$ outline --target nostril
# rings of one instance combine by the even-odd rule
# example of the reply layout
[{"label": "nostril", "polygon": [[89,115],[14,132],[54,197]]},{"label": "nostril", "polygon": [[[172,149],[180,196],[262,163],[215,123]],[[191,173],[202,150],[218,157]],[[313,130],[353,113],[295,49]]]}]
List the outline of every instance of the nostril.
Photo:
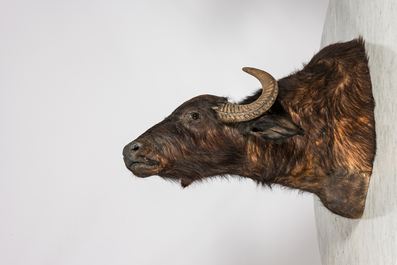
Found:
[{"label": "nostril", "polygon": [[131,143],[125,146],[123,150],[123,156],[126,157],[130,156],[130,155],[139,151],[143,145],[144,144],[142,144],[138,142],[131,142]]},{"label": "nostril", "polygon": [[132,144],[131,142],[131,151],[138,151],[142,146],[142,144],[137,142],[133,142]]}]

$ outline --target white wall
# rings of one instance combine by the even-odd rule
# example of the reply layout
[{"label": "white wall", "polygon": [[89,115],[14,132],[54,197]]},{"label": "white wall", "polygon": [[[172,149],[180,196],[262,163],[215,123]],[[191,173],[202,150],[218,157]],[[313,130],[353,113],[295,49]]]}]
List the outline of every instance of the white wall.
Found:
[{"label": "white wall", "polygon": [[178,185],[153,177],[146,179],[137,179],[124,166],[121,154],[123,146],[161,120],[180,104],[194,96],[207,93],[239,99],[251,93],[260,86],[256,80],[240,70],[245,66],[259,67],[279,78],[298,68],[318,51],[327,4],[327,0],[233,1],[196,0],[192,1],[159,1],[153,0],[131,1],[116,0],[112,1],[33,1],[2,0],[0,6],[0,264],[190,264],[232,264],[319,264],[320,260],[316,237],[312,196],[276,188],[272,191],[261,187],[248,180],[214,180],[182,190]]},{"label": "white wall", "polygon": [[362,265],[383,264],[397,264],[397,150],[397,85],[397,18],[397,0],[330,0],[322,38],[322,46],[339,41],[346,41],[362,35],[366,41],[366,47],[369,57],[369,64],[375,101],[376,102],[375,115],[377,138],[377,153],[369,188],[363,217],[358,220],[351,220],[333,214],[324,208],[319,201],[315,198],[315,209],[320,251],[323,265],[356,264]]}]

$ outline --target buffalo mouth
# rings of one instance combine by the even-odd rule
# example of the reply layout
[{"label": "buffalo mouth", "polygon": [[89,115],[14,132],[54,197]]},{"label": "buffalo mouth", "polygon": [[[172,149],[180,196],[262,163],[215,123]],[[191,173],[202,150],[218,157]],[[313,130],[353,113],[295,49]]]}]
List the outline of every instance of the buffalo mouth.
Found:
[{"label": "buffalo mouth", "polygon": [[127,168],[135,175],[142,178],[147,177],[148,177],[155,174],[159,171],[159,167],[160,163],[158,161],[145,157],[141,157],[135,160],[127,159],[129,158],[124,157],[124,161]]}]

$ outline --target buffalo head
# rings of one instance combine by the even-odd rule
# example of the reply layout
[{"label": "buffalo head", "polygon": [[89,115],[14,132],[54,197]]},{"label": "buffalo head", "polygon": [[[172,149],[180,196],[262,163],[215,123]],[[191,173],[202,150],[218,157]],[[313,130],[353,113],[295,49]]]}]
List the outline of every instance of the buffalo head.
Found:
[{"label": "buffalo head", "polygon": [[145,177],[156,175],[175,180],[179,180],[184,188],[194,181],[212,176],[225,175],[238,175],[250,177],[252,173],[256,171],[257,175],[261,175],[261,153],[258,147],[262,145],[266,145],[266,141],[277,142],[303,133],[302,129],[288,118],[280,115],[264,115],[270,108],[276,100],[278,89],[277,83],[272,76],[263,71],[251,68],[242,69],[258,78],[263,87],[261,95],[254,101],[248,104],[242,104],[238,105],[229,103],[226,98],[209,95],[198,96],[184,103],[163,121],[148,130],[137,139],[126,146],[123,151],[125,165],[138,177]]},{"label": "buffalo head", "polygon": [[363,39],[359,38],[349,42],[330,45],[321,50],[303,69],[277,81],[266,72],[251,68],[243,68],[262,83],[262,89],[238,104],[229,103],[226,98],[209,95],[198,96],[184,103],[169,116],[126,146],[123,151],[125,165],[138,177],[146,177],[154,175],[180,182],[184,188],[195,181],[214,176],[235,175],[252,179],[258,183],[267,185],[278,184],[316,194],[327,208],[337,214],[350,218],[358,218],[362,216],[376,148],[376,141],[374,115],[374,102],[366,52]]}]

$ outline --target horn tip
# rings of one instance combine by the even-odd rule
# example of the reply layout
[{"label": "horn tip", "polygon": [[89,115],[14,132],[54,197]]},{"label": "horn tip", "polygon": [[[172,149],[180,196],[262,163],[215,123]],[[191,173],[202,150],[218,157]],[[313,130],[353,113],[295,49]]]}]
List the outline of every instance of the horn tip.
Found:
[{"label": "horn tip", "polygon": [[254,69],[250,67],[243,67],[242,69],[243,71],[248,73],[251,69]]},{"label": "horn tip", "polygon": [[261,72],[265,72],[256,68],[250,67],[243,67],[242,70],[247,73],[251,75],[254,75],[255,77],[255,74]]}]

